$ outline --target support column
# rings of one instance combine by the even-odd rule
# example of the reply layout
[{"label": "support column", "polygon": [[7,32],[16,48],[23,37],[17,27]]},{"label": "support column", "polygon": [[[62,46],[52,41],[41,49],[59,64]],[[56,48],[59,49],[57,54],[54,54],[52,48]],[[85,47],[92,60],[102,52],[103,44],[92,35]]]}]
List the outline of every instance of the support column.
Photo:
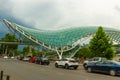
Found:
[{"label": "support column", "polygon": [[32,47],[33,46],[29,45],[29,53],[26,55],[33,56],[32,53]]},{"label": "support column", "polygon": [[56,51],[60,60],[61,58],[62,60],[62,56],[63,52],[62,47],[60,52],[59,52],[56,47]]}]

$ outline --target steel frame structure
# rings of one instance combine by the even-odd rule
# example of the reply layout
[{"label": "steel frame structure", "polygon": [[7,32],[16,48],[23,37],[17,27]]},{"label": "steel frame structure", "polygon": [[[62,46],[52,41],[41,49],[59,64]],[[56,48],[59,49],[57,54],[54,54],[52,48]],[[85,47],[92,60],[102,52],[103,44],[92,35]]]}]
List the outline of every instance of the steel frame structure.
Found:
[{"label": "steel frame structure", "polygon": [[[56,51],[59,57],[59,59],[61,59],[63,54],[63,52],[68,51],[76,47],[75,53],[74,51],[69,57],[73,57],[77,51],[81,48],[81,45],[80,44],[85,41],[88,37],[90,37],[94,35],[97,29],[97,27],[84,27],[74,28],[62,30],[54,31],[45,31],[32,29],[24,27],[15,23],[9,21],[5,19],[3,21],[7,26],[13,33],[18,35],[20,40],[21,41],[25,41],[23,40],[24,38],[29,41],[25,42],[22,43],[26,43],[30,42],[30,43],[38,45],[43,46],[46,48]],[[105,31],[112,40],[119,43],[120,41],[120,31],[118,30],[106,28],[104,28]],[[78,47],[78,45],[80,46]]]}]

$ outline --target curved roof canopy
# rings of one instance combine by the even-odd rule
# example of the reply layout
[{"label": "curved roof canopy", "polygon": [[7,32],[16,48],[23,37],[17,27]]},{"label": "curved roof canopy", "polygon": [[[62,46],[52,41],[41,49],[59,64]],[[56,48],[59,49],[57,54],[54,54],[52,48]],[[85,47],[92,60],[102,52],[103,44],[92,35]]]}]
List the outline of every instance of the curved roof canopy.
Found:
[{"label": "curved roof canopy", "polygon": [[21,26],[16,24],[17,26],[26,32],[31,35],[35,38],[37,38],[40,42],[44,42],[45,44],[59,46],[72,46],[74,42],[75,42],[83,37],[84,37],[91,34],[95,33],[95,32],[97,28],[95,27],[83,27],[75,28],[65,29],[53,31],[44,31],[32,29],[24,27]]},{"label": "curved roof canopy", "polygon": [[[96,31],[98,29],[97,25],[95,28],[95,26],[83,27],[79,27],[64,29],[49,31],[46,30],[42,31],[44,30],[39,30],[27,28],[22,26],[15,23],[10,22],[6,20],[3,21],[7,24],[8,28],[9,27],[16,31],[17,31],[17,33],[21,34],[32,42],[38,44],[47,45],[52,47],[55,46],[55,47],[74,46],[78,45],[78,43],[75,43],[84,37],[91,35],[93,35]],[[120,31],[113,29],[105,28],[103,29],[107,32],[105,33],[110,33],[107,35],[109,35],[114,39],[118,41],[119,39],[120,34],[118,33],[120,33]],[[117,37],[116,35],[117,34]],[[118,35],[119,34],[119,36]]]}]

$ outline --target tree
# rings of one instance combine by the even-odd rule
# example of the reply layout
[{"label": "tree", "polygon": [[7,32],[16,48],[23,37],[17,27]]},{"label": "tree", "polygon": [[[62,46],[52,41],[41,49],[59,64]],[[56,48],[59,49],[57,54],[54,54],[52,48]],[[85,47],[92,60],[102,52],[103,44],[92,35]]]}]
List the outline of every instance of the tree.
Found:
[{"label": "tree", "polygon": [[[1,49],[3,54],[4,52],[6,55],[12,53],[14,53],[14,49],[15,50],[18,48],[18,44],[1,44]],[[9,33],[7,33],[4,38],[1,39],[1,41],[6,42],[17,42],[19,40],[15,37],[16,36]]]},{"label": "tree", "polygon": [[27,55],[30,54],[31,56],[34,50],[35,49],[30,46],[27,46],[23,48],[23,53],[22,51],[23,55]]},{"label": "tree", "polygon": [[42,53],[36,50],[35,49],[33,46],[27,46],[23,48],[22,54],[25,56],[29,55],[30,56],[40,56],[41,54]]},{"label": "tree", "polygon": [[97,31],[96,33],[91,40],[89,46],[89,48],[93,55],[94,58],[94,56],[99,57],[105,57],[109,59],[113,58],[114,54],[114,51],[112,47],[112,42],[109,37],[109,36],[106,35],[102,27],[100,26]]},{"label": "tree", "polygon": [[75,57],[80,57],[78,58],[82,57],[87,58],[91,58],[92,56],[92,54],[88,47],[82,47],[75,55]]}]

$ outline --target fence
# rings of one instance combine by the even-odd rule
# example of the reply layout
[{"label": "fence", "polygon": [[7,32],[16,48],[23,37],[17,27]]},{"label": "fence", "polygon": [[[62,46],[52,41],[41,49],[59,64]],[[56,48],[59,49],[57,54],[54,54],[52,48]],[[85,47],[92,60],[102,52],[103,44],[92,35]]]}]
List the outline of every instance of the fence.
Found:
[{"label": "fence", "polygon": [[[0,71],[0,80],[10,80],[10,76],[8,75],[4,75],[4,72],[2,71]],[[6,79],[3,78],[4,76],[5,78]]]}]

